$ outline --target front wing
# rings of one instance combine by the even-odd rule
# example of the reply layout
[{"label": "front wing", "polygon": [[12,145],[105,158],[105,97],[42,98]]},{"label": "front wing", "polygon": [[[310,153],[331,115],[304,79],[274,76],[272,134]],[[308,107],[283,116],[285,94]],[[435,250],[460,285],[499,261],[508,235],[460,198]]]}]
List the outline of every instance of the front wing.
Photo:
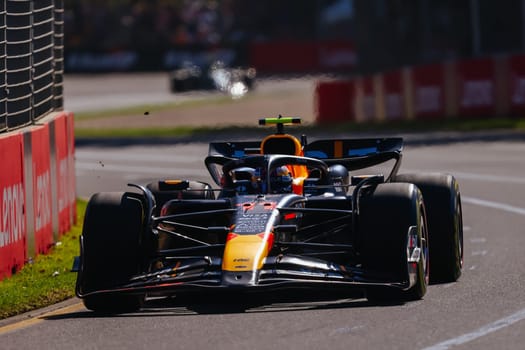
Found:
[{"label": "front wing", "polygon": [[[77,283],[76,295],[81,298],[97,294],[145,294],[153,296],[171,295],[181,293],[214,291],[251,293],[271,290],[302,289],[337,290],[346,289],[355,290],[379,287],[406,290],[412,287],[414,279],[408,274],[405,280],[395,280],[390,276],[372,271],[367,271],[359,267],[351,267],[332,263],[312,257],[296,256],[284,256],[268,257],[262,269],[255,272],[233,272],[221,270],[222,258],[205,256],[198,258],[190,258],[183,261],[179,261],[173,266],[134,276],[127,283],[110,289],[100,290],[84,293]],[[83,273],[80,267],[78,273]]]}]

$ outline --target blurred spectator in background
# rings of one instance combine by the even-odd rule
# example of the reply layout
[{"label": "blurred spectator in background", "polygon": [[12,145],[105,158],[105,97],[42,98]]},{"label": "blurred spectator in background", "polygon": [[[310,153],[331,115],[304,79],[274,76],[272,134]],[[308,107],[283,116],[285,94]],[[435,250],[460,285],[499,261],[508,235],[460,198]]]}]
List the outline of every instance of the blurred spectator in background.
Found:
[{"label": "blurred spectator in background", "polygon": [[248,40],[259,40],[268,38],[295,39],[313,38],[316,34],[316,11],[321,1],[316,0],[259,1],[255,0],[96,0],[65,0],[66,16],[66,47],[72,49],[106,50],[127,48],[140,49],[152,47],[169,47],[179,45],[226,45]]},{"label": "blurred spectator in background", "polygon": [[344,41],[354,45],[360,72],[380,71],[406,65],[421,64],[459,58],[525,50],[525,0],[506,0],[502,2],[483,0],[460,1],[454,0],[260,0],[64,0],[65,10],[65,49],[73,51],[109,52],[123,50],[146,52],[160,52],[182,48],[205,49],[227,47],[240,51],[241,45],[267,41],[295,42]]}]

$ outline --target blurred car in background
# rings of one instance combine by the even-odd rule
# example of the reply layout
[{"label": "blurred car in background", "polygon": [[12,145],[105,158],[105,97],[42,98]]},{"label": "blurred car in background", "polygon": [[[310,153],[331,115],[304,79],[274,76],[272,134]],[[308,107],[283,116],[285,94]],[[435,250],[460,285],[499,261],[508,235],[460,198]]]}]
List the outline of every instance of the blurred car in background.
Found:
[{"label": "blurred car in background", "polygon": [[170,91],[175,93],[199,90],[216,90],[229,94],[234,98],[239,98],[245,95],[248,91],[253,89],[256,76],[256,72],[255,68],[229,67],[222,61],[213,61],[210,65],[200,66],[192,62],[186,61],[181,66],[170,73]]}]

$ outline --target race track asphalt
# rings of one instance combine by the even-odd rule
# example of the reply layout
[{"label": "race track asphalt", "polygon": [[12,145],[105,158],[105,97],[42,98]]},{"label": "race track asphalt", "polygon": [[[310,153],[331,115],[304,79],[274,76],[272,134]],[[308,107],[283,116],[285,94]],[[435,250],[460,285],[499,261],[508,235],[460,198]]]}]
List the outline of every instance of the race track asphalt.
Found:
[{"label": "race track asphalt", "polygon": [[[231,303],[209,303],[181,304],[175,300],[151,300],[142,311],[128,315],[102,316],[88,312],[76,299],[60,313],[39,315],[8,329],[0,327],[0,348],[5,349],[100,349],[201,349],[205,348],[224,349],[432,349],[520,349],[525,331],[525,262],[523,257],[525,217],[525,140],[522,134],[502,131],[471,134],[454,133],[436,134],[401,134],[407,139],[401,172],[437,171],[451,173],[458,178],[463,201],[465,244],[465,265],[459,282],[430,286],[424,300],[398,305],[373,305],[362,299],[346,298],[333,300],[305,301],[291,299],[244,307]],[[145,183],[158,178],[192,178],[210,181],[202,162],[208,150],[206,141],[174,140],[169,143],[144,142],[112,144],[78,143],[76,151],[78,196],[88,197],[96,191],[122,191],[128,182]]]}]

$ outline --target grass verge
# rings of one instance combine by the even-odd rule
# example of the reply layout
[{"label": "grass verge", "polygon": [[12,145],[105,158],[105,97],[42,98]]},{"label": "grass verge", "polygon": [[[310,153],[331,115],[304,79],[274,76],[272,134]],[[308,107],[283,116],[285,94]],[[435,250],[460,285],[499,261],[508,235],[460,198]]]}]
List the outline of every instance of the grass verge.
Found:
[{"label": "grass verge", "polygon": [[[415,132],[446,131],[467,132],[487,130],[525,130],[525,118],[493,118],[452,118],[436,120],[427,120],[395,121],[380,123],[338,123],[317,125],[311,124],[293,128],[296,133],[315,131],[334,132],[346,132],[350,133],[361,132]],[[215,127],[196,127],[183,126],[179,127],[131,128],[109,129],[97,129],[77,128],[74,135],[78,138],[96,138],[100,139],[117,138],[153,138],[186,137],[202,135],[212,135],[220,133],[225,135],[239,133],[261,132],[261,128],[256,126],[252,127],[229,126]]]},{"label": "grass verge", "polygon": [[87,202],[82,200],[77,200],[77,222],[68,233],[64,234],[48,254],[36,256],[31,263],[26,264],[21,270],[9,278],[0,281],[0,319],[6,318],[63,301],[74,296],[76,273],[70,272],[74,256],[79,255],[79,237],[81,232],[85,210]]},{"label": "grass verge", "polygon": [[147,113],[152,113],[172,110],[176,109],[180,110],[181,109],[196,107],[204,105],[220,105],[232,103],[232,100],[229,96],[223,95],[217,96],[206,96],[199,98],[177,102],[172,102],[156,104],[149,104],[120,108],[115,108],[82,112],[76,112],[74,117],[80,120],[104,119],[117,116],[134,115],[139,115]]}]

